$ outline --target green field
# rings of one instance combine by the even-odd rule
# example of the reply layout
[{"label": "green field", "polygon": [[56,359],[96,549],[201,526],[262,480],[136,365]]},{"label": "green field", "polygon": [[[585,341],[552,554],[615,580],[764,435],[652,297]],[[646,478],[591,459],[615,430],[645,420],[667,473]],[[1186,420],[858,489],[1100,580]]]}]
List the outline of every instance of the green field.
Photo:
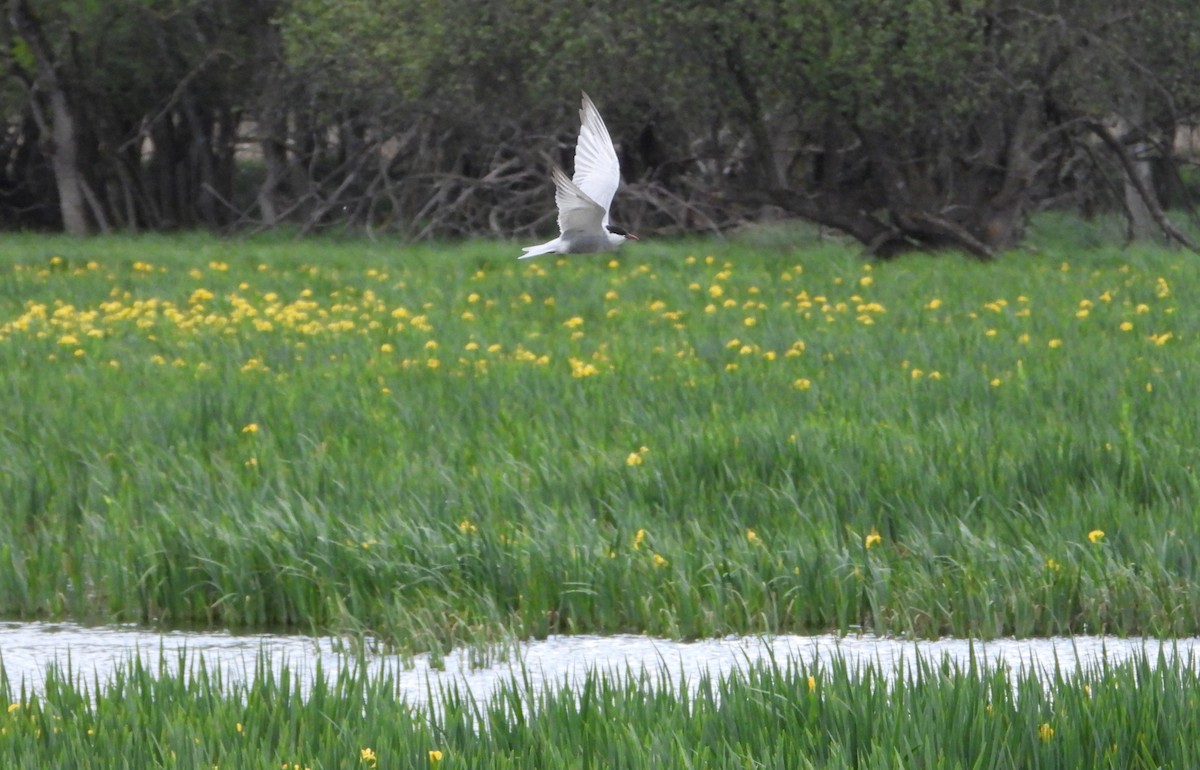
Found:
[{"label": "green field", "polygon": [[0,249],[0,617],[371,633],[410,651],[558,632],[641,632],[687,639],[734,633],[865,630],[922,637],[1096,633],[1182,635],[1200,631],[1197,461],[1200,457],[1200,309],[1188,298],[1200,282],[1200,262],[1184,252],[1106,247],[1084,226],[1060,223],[993,265],[942,255],[872,265],[848,247],[801,232],[761,232],[728,241],[645,242],[620,255],[517,262],[513,245],[480,242],[434,248],[354,240],[8,237]]},{"label": "green field", "polygon": [[[407,653],[552,633],[639,632],[685,638],[756,632],[865,631],[926,637],[1104,633],[1176,636],[1200,632],[1197,460],[1200,456],[1200,313],[1189,299],[1200,278],[1194,256],[1150,248],[1121,251],[1081,224],[1055,221],[1029,239],[1034,247],[988,265],[944,255],[872,265],[850,248],[803,231],[761,231],[727,241],[643,243],[621,255],[517,262],[509,243],[414,247],[355,240],[7,237],[0,256],[0,617],[369,634]],[[478,707],[453,690],[433,693],[433,709],[398,703],[392,680],[347,667],[308,694],[277,661],[250,685],[233,685],[192,665],[155,675],[132,663],[108,684],[64,671],[37,696],[0,676],[0,764],[6,767],[560,768],[1194,767],[1198,682],[1193,661],[1141,660],[1050,675],[963,669],[931,660],[894,686],[879,667],[764,665],[673,695],[670,682],[592,676],[581,690],[534,692],[520,680]]]}]

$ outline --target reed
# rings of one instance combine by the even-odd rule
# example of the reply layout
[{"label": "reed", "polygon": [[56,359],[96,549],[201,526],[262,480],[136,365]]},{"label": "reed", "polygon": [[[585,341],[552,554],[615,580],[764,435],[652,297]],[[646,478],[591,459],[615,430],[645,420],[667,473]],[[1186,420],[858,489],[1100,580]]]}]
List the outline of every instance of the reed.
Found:
[{"label": "reed", "polygon": [[373,675],[352,659],[306,683],[282,662],[260,657],[253,679],[230,681],[182,657],[164,662],[160,674],[133,660],[104,683],[64,667],[51,672],[43,693],[31,694],[5,680],[0,691],[0,764],[10,768],[239,767],[310,768],[665,768],[964,768],[1195,767],[1200,760],[1197,662],[1169,655],[1139,656],[1123,663],[1096,663],[1053,672],[1013,671],[925,658],[896,673],[877,664],[851,665],[837,657],[808,665],[767,661],[727,675],[705,677],[688,687],[662,676],[638,671],[589,673],[576,688],[563,684],[539,689],[518,673],[481,702],[454,686],[434,690],[429,704],[413,706],[396,699],[396,671]]},{"label": "reed", "polygon": [[619,256],[516,262],[509,245],[480,242],[413,248],[355,240],[9,237],[0,250],[0,616],[373,633],[411,651],[553,632],[639,631],[688,639],[737,632],[869,631],[929,637],[1108,633],[1172,635],[1200,633],[1198,496],[1200,311],[1186,299],[1200,266],[1178,251],[1100,247],[1081,225],[1048,224],[1029,250],[986,265],[944,256],[867,264],[849,248],[805,233],[642,245]]}]

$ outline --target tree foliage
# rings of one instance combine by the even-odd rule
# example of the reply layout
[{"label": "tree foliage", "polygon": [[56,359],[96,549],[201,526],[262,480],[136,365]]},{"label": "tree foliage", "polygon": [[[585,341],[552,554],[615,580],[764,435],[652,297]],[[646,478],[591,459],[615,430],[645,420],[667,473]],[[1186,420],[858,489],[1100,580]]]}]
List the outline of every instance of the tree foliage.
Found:
[{"label": "tree foliage", "polygon": [[843,229],[879,256],[952,245],[986,258],[1019,242],[1025,217],[1045,206],[1136,209],[1166,236],[1187,242],[1163,212],[1162,200],[1183,190],[1166,184],[1190,158],[1174,148],[1175,132],[1200,120],[1200,91],[1192,64],[1200,53],[1200,6],[1189,0],[1078,0],[731,0],[560,0],[443,0],[113,0],[6,0],[1,32],[5,67],[15,76],[0,91],[4,122],[0,207],[9,226],[63,226],[76,231],[118,228],[325,226],[343,224],[419,237],[485,232],[524,235],[554,227],[546,168],[551,160],[570,167],[578,91],[586,88],[601,106],[618,146],[627,185],[615,215],[640,229],[664,232],[722,228],[780,211]]}]

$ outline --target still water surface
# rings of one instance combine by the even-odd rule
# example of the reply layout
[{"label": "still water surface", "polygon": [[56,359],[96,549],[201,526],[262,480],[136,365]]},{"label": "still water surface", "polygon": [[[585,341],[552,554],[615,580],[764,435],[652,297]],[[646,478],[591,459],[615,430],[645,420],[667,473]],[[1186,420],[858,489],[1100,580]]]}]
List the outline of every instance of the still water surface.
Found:
[{"label": "still water surface", "polygon": [[[425,655],[408,658],[368,653],[366,661],[373,671],[390,674],[397,681],[399,695],[415,705],[428,703],[430,691],[437,692],[440,686],[453,687],[479,701],[486,701],[499,685],[516,677],[525,677],[537,688],[578,681],[592,669],[619,676],[646,671],[656,680],[663,673],[671,683],[694,682],[703,674],[717,675],[743,669],[756,660],[773,659],[783,665],[791,660],[802,665],[841,658],[853,666],[872,665],[885,673],[907,668],[918,659],[937,661],[948,658],[965,666],[974,651],[975,659],[1016,672],[1031,670],[1052,672],[1056,664],[1068,672],[1104,661],[1118,662],[1143,653],[1153,663],[1160,653],[1179,657],[1200,669],[1200,638],[1168,640],[1090,636],[979,642],[956,639],[915,641],[867,636],[806,636],[734,637],[685,643],[640,636],[564,636],[514,644],[507,654],[492,655],[479,666],[479,656],[456,650],[437,661]],[[181,654],[193,665],[202,660],[210,671],[220,670],[226,682],[246,681],[256,675],[256,664],[263,655],[275,670],[284,664],[306,689],[317,674],[318,661],[326,676],[335,677],[341,663],[351,657],[334,638],[268,634],[236,635],[225,632],[162,632],[131,626],[88,627],[67,623],[0,622],[0,659],[13,690],[18,693],[22,682],[33,691],[41,690],[49,665],[69,666],[73,676],[86,687],[109,678],[116,669],[138,659],[153,672],[165,665],[176,669]]]}]

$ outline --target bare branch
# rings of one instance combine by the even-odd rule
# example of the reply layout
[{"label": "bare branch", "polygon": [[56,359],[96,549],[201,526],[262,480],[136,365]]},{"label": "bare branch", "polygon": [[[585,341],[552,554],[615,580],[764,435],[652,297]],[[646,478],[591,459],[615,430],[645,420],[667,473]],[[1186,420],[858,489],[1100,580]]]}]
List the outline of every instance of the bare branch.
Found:
[{"label": "bare branch", "polygon": [[1089,125],[1090,130],[1112,151],[1119,161],[1127,179],[1135,188],[1153,218],[1169,241],[1173,241],[1193,251],[1198,251],[1196,243],[1174,225],[1166,215],[1153,192],[1147,188],[1135,168],[1135,162],[1125,145],[1104,124],[1093,120]]}]

